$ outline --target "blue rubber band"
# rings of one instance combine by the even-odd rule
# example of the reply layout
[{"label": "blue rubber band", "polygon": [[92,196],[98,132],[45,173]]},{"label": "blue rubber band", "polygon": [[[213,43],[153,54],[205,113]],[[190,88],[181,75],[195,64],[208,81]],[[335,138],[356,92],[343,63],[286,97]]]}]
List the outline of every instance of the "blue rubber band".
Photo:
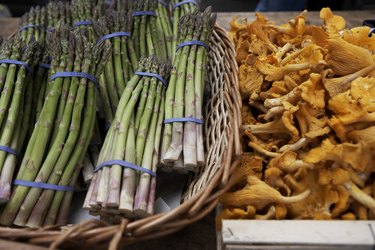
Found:
[{"label": "blue rubber band", "polygon": [[191,117],[184,117],[182,118],[174,118],[166,119],[164,120],[164,124],[172,123],[177,122],[193,122],[199,124],[204,124],[204,121],[200,119]]},{"label": "blue rubber band", "polygon": [[99,89],[99,83],[97,79],[93,76],[87,73],[81,72],[58,72],[52,75],[50,80],[53,80],[57,78],[63,77],[75,77],[86,78],[94,83],[97,88]]},{"label": "blue rubber band", "polygon": [[162,82],[162,84],[166,87],[167,87],[167,83],[166,80],[159,75],[154,73],[148,72],[142,72],[138,71],[134,73],[137,75],[144,76],[146,76],[155,77]]},{"label": "blue rubber band", "polygon": [[0,60],[0,64],[3,63],[10,64],[14,64],[24,66],[28,72],[32,74],[33,72],[33,70],[28,63],[16,60],[10,59],[2,59],[4,60]]},{"label": "blue rubber band", "polygon": [[50,69],[51,67],[51,65],[46,63],[40,63],[38,66],[41,68]]},{"label": "blue rubber band", "polygon": [[161,0],[158,1],[158,2],[165,7],[168,7],[168,5],[165,1]]},{"label": "blue rubber band", "polygon": [[155,17],[157,16],[155,12],[156,11],[136,11],[132,13],[132,15],[133,17],[138,16],[155,16]]},{"label": "blue rubber band", "polygon": [[18,30],[20,32],[27,29],[32,28],[40,28],[40,25],[28,24],[22,27]]},{"label": "blue rubber band", "polygon": [[82,20],[84,21],[79,21],[74,23],[73,26],[76,27],[84,25],[92,25],[93,23],[92,21],[88,20]]},{"label": "blue rubber band", "polygon": [[55,27],[48,27],[47,30],[47,32],[53,32],[55,29]]},{"label": "blue rubber band", "polygon": [[187,46],[198,45],[203,47],[207,50],[209,50],[209,46],[205,43],[201,41],[197,40],[193,40],[191,41],[187,41],[182,43],[177,46],[176,51],[181,48]]},{"label": "blue rubber band", "polygon": [[53,190],[58,191],[63,191],[72,192],[74,191],[74,187],[68,186],[63,186],[52,184],[39,182],[35,182],[22,180],[16,180],[12,183],[15,185],[31,187],[35,187],[37,188]]},{"label": "blue rubber band", "polygon": [[182,5],[191,3],[197,6],[198,7],[199,7],[197,2],[194,0],[186,0],[182,1],[173,5],[173,10],[177,8],[178,7],[182,6]]},{"label": "blue rubber band", "polygon": [[131,37],[131,36],[130,32],[115,32],[104,36],[97,41],[97,43],[99,43],[107,39],[109,39],[115,37],[120,37],[124,36]]},{"label": "blue rubber band", "polygon": [[100,164],[95,168],[94,172],[96,172],[102,168],[106,166],[117,165],[118,165],[125,168],[129,168],[140,171],[141,172],[146,173],[154,177],[158,176],[156,174],[156,173],[151,170],[138,166],[132,163],[120,160],[109,160],[111,161],[107,161]]},{"label": "blue rubber band", "polygon": [[5,146],[0,146],[0,151],[4,151],[14,155],[17,157],[18,157],[18,155],[17,151],[9,147]]}]

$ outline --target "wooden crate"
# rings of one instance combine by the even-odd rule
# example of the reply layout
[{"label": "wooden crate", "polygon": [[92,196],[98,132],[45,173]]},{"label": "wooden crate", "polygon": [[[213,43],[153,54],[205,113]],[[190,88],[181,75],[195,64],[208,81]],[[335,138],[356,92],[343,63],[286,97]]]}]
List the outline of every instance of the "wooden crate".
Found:
[{"label": "wooden crate", "polygon": [[375,221],[323,221],[301,220],[285,220],[281,221],[273,220],[223,220],[223,225],[222,230],[217,233],[217,250],[224,250],[253,249],[268,249],[272,250],[291,249],[307,249],[311,250],[324,249],[334,250],[343,249],[352,249],[369,250],[375,248]]}]

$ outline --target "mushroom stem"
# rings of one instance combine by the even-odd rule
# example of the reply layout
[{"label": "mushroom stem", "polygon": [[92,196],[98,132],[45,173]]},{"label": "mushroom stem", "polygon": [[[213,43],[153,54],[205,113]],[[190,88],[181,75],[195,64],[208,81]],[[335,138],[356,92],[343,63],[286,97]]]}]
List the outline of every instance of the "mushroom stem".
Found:
[{"label": "mushroom stem", "polygon": [[289,173],[295,172],[297,170],[301,168],[305,168],[312,169],[314,168],[314,164],[303,162],[305,161],[299,160],[295,160],[292,164],[285,166],[282,167],[282,170]]},{"label": "mushroom stem", "polygon": [[297,87],[295,88],[287,94],[283,96],[277,98],[267,99],[264,101],[264,105],[266,108],[270,108],[278,106],[282,106],[283,101],[284,102],[288,102],[292,104],[297,101],[300,97],[302,91],[301,88]]},{"label": "mushroom stem", "polygon": [[311,193],[311,191],[312,190],[308,189],[303,192],[299,194],[294,196],[290,196],[286,197],[287,196],[281,196],[282,199],[281,200],[286,204],[293,203],[303,200],[308,197]]},{"label": "mushroom stem", "polygon": [[300,138],[298,141],[292,144],[288,144],[283,146],[279,149],[279,152],[292,151],[296,151],[300,149],[309,143],[309,140],[306,138]]},{"label": "mushroom stem", "polygon": [[288,43],[285,44],[281,49],[276,52],[276,57],[279,63],[280,62],[282,61],[282,59],[286,53],[287,52],[292,48],[292,44],[288,42]]},{"label": "mushroom stem", "polygon": [[260,153],[270,157],[277,157],[281,155],[281,154],[268,151],[257,144],[253,142],[249,142],[248,145],[249,146]]},{"label": "mushroom stem", "polygon": [[275,106],[277,107],[273,107],[265,114],[264,119],[267,120],[272,120],[270,119],[274,117],[274,116],[278,116],[282,114],[285,110],[285,108],[281,106]]},{"label": "mushroom stem", "polygon": [[262,220],[268,220],[274,218],[274,217],[276,213],[276,211],[275,206],[272,205],[264,215],[258,214],[255,215],[255,219]]},{"label": "mushroom stem", "polygon": [[375,70],[375,63],[373,64],[368,66],[354,73],[342,77],[334,78],[323,78],[323,84],[325,88],[328,92],[330,96],[331,97],[335,96],[341,93],[346,91],[350,88],[352,80],[353,81],[359,77],[365,76],[369,74],[373,71]]},{"label": "mushroom stem", "polygon": [[369,195],[364,192],[353,183],[351,182],[347,182],[343,184],[346,189],[347,189],[349,194],[356,200],[360,203],[368,208],[373,212],[375,212],[375,200]]},{"label": "mushroom stem", "polygon": [[266,109],[262,103],[254,101],[249,101],[249,105],[255,108],[264,113],[267,113],[268,110]]},{"label": "mushroom stem", "polygon": [[285,133],[289,134],[290,133],[289,130],[287,130],[281,119],[279,119],[266,123],[262,124],[258,124],[252,125],[253,124],[247,125],[243,125],[242,128],[244,130],[249,129],[252,134],[273,134],[278,133],[276,134]]}]

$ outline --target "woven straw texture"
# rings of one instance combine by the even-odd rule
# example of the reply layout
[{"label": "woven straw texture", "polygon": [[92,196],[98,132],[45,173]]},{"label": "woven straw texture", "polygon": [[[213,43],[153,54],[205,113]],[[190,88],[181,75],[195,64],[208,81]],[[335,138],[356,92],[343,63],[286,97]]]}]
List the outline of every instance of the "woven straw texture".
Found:
[{"label": "woven straw texture", "polygon": [[98,249],[102,248],[117,249],[121,246],[145,240],[160,237],[175,232],[192,223],[202,218],[215,208],[219,196],[228,189],[226,184],[233,170],[238,164],[238,159],[241,153],[241,148],[239,132],[241,121],[240,109],[241,105],[241,98],[238,90],[237,67],[235,60],[235,51],[231,42],[222,28],[216,25],[211,40],[208,66],[209,72],[207,84],[205,111],[205,144],[207,152],[205,168],[191,177],[186,191],[183,196],[183,203],[178,207],[167,213],[162,213],[136,221],[123,220],[117,225],[111,225],[98,220],[87,220],[75,225],[48,227],[37,229],[24,229],[0,227],[0,238],[25,242],[33,245],[47,246],[51,249],[64,248]]}]

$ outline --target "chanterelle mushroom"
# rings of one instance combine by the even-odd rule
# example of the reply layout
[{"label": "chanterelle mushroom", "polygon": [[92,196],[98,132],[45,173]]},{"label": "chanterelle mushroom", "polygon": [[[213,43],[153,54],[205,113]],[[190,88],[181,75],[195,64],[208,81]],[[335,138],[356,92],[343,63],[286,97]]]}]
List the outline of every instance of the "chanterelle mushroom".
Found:
[{"label": "chanterelle mushroom", "polygon": [[[305,11],[286,24],[274,24],[258,13],[254,23],[232,21],[230,34],[237,50],[237,61],[240,67],[241,93],[243,98],[243,148],[249,164],[247,168],[238,168],[230,182],[240,182],[221,197],[227,217],[246,217],[266,219],[375,219],[375,36],[368,37],[369,28],[361,27],[345,30],[345,22],[342,17],[334,15],[329,8],[323,8],[320,13],[324,24],[320,26],[308,25]],[[254,166],[256,171],[249,167]]]},{"label": "chanterelle mushroom", "polygon": [[322,142],[321,147],[314,148],[307,153],[304,157],[303,160],[308,163],[316,163],[329,161],[333,161],[338,162],[342,165],[349,166],[354,169],[362,171],[367,171],[367,169],[372,167],[371,165],[372,161],[372,157],[367,150],[364,144],[360,143],[356,144],[347,143],[337,144],[333,143],[331,139],[327,139]]},{"label": "chanterelle mushroom", "polygon": [[328,39],[328,46],[327,62],[335,74],[339,76],[348,75],[358,71],[370,65],[374,64],[374,60],[368,50],[358,46],[350,43],[339,37]]},{"label": "chanterelle mushroom", "polygon": [[232,192],[227,193],[221,196],[220,202],[227,206],[245,207],[249,205],[253,206],[258,210],[262,209],[271,203],[292,203],[297,202],[304,199],[309,196],[311,190],[305,190],[304,192],[294,196],[282,196],[279,192],[262,181],[258,178],[254,176],[248,176],[246,186],[238,191]]}]

